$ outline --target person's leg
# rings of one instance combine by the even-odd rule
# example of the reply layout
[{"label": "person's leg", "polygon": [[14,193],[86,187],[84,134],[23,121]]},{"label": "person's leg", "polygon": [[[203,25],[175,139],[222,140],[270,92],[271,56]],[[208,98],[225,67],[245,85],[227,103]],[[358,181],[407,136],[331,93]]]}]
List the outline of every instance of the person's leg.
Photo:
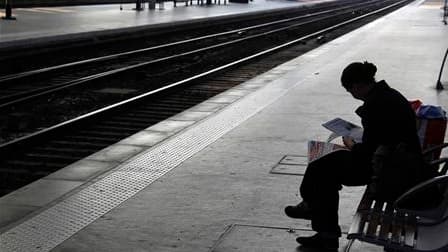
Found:
[{"label": "person's leg", "polygon": [[321,158],[309,164],[305,173],[300,189],[301,196],[310,208],[311,217],[313,230],[318,232],[317,237],[300,237],[296,240],[303,245],[312,246],[322,246],[326,248],[338,247],[338,238],[342,234],[338,222],[339,191],[342,187],[342,184],[353,185],[365,185],[370,177],[370,171],[365,167],[355,164],[351,152],[345,151],[338,151]]},{"label": "person's leg", "polygon": [[[338,207],[338,192],[341,188],[340,182],[332,175],[335,169],[331,166],[346,166],[347,160],[350,157],[346,157],[346,151],[338,152],[331,153],[326,156],[312,162],[308,166],[305,172],[300,188],[300,193],[303,201],[296,206],[286,206],[285,211],[286,215],[292,218],[308,219],[312,220],[311,211],[311,205],[319,204],[319,202],[314,199],[319,199],[330,205],[337,209]],[[315,209],[318,206],[314,206]]]},{"label": "person's leg", "polygon": [[342,188],[338,173],[340,173],[347,165],[351,165],[349,152],[343,151],[339,151],[327,155],[309,164],[307,168],[300,187],[300,193],[303,199],[311,209],[311,213],[312,227],[315,231],[335,234],[339,237],[341,232],[338,223],[338,217],[339,195],[338,191]]}]

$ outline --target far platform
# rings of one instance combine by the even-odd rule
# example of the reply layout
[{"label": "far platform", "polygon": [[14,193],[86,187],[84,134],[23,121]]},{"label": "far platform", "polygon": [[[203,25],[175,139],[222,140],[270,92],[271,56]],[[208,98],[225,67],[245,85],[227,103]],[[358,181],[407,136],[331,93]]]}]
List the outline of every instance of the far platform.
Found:
[{"label": "far platform", "polygon": [[[255,0],[245,4],[228,2],[224,5],[224,0],[221,0],[221,4],[203,5],[196,5],[197,0],[193,0],[193,5],[187,7],[183,2],[178,3],[175,9],[172,1],[164,2],[163,11],[158,3],[155,10],[149,10],[147,2],[143,11],[134,11],[135,4],[123,4],[123,10],[120,10],[120,4],[61,7],[29,8],[23,8],[13,9],[13,14],[18,20],[6,20],[0,19],[0,48],[21,44],[38,43],[59,40],[66,40],[87,37],[92,37],[131,31],[139,32],[143,29],[156,28],[168,28],[181,24],[191,24],[205,22],[212,22],[227,18],[235,19],[245,15],[260,14],[276,10],[297,8],[322,2],[338,1],[336,0],[299,0],[295,1],[279,0]],[[4,16],[4,10],[0,10],[0,16]]]},{"label": "far platform", "polygon": [[[284,205],[297,203],[300,199],[296,195],[305,168],[307,140],[325,140],[329,133],[320,124],[337,116],[359,123],[354,111],[361,103],[354,99],[340,86],[339,79],[342,69],[351,62],[368,60],[378,66],[377,80],[383,79],[410,99],[420,98],[425,104],[439,105],[448,109],[448,91],[439,91],[434,88],[448,41],[448,27],[441,22],[440,7],[432,0],[415,2],[240,85],[160,124],[151,127],[77,163],[6,196],[0,199],[0,217],[7,225],[0,229],[0,251],[196,251],[267,251],[312,251],[296,246],[295,237],[312,233],[309,221],[288,219],[283,212]],[[347,232],[353,214],[363,188],[343,188],[340,206],[340,221],[343,231]],[[87,170],[99,169],[100,164],[115,167],[92,179],[82,179]],[[380,252],[383,248],[357,243],[351,251]],[[159,136],[175,127],[175,133],[166,134],[164,140],[154,143],[154,136]],[[346,241],[343,237],[340,241],[342,252]],[[443,83],[448,81],[446,68]],[[28,213],[25,217],[17,217],[22,213]]]}]

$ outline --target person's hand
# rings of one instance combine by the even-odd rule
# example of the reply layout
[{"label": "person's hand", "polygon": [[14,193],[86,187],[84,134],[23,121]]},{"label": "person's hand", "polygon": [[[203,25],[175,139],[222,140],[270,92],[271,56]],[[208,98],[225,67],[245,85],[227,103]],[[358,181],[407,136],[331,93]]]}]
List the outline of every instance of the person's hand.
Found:
[{"label": "person's hand", "polygon": [[343,142],[346,147],[351,150],[356,143],[352,137],[348,136],[345,136],[341,139],[343,139]]}]

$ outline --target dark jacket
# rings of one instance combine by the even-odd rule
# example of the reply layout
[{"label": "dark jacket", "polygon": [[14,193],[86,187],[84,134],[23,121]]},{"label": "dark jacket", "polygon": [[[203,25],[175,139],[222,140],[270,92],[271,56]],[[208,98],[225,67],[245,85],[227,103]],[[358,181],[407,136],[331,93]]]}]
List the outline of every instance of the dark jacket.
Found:
[{"label": "dark jacket", "polygon": [[364,130],[362,143],[355,144],[352,150],[354,155],[361,164],[372,167],[372,159],[375,151],[381,146],[386,146],[389,151],[385,160],[383,169],[378,173],[374,174],[379,180],[380,196],[388,200],[392,200],[399,196],[411,187],[424,180],[427,176],[422,174],[424,168],[422,154],[416,127],[416,116],[407,99],[397,91],[389,87],[385,81],[381,81],[376,83],[364,101],[364,104],[355,111],[360,116]]}]

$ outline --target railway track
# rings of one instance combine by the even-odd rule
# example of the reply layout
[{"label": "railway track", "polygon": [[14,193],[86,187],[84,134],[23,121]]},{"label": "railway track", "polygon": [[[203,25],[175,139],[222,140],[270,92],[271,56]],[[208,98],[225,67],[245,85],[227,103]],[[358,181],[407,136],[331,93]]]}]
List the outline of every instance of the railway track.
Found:
[{"label": "railway track", "polygon": [[118,34],[107,36],[101,36],[68,43],[54,44],[50,47],[37,45],[29,48],[11,48],[6,51],[0,49],[0,63],[3,67],[0,70],[0,76],[29,71],[49,67],[106,56],[139,49],[177,42],[209,35],[213,33],[220,33],[271,22],[283,19],[296,17],[340,7],[342,5],[353,3],[353,0],[340,0],[328,2],[320,2],[307,6],[278,10],[274,10],[267,12],[262,15],[256,14],[245,15],[238,18],[231,18],[210,22],[204,22],[199,25],[201,29],[198,29],[198,25],[186,24],[180,24],[168,29],[143,29],[138,32]]},{"label": "railway track", "polygon": [[[180,112],[240,83],[285,61],[303,53],[303,49],[290,46],[334,31],[339,28],[348,26],[366,18],[370,18],[403,5],[407,1],[387,1],[391,4],[366,14],[355,13],[367,11],[365,6],[358,5],[359,9],[349,11],[344,8],[340,8],[345,16],[338,24],[331,24],[301,33],[294,32],[296,39],[281,40],[279,45],[268,49],[264,48],[249,52],[239,59],[228,59],[218,67],[214,62],[204,71],[194,72],[193,76],[184,76],[180,79],[170,79],[171,84],[154,85],[148,89],[140,90],[141,94],[120,102],[112,105],[103,104],[104,108],[94,111],[5,143],[0,146],[0,154],[2,158],[0,169],[3,187],[0,194],[4,194],[87,156],[134,133]],[[252,30],[248,29],[227,33],[233,36],[237,35],[237,40],[229,40],[206,47],[202,47],[193,51],[206,54],[193,57],[204,58],[216,55],[216,48],[249,41],[283,31],[291,32],[292,27],[300,27],[325,20],[336,18],[327,12],[324,17],[317,15],[310,17],[298,17],[294,20],[282,21],[275,24],[275,30],[262,31],[242,37],[239,33]],[[168,60],[167,68],[174,62],[164,58],[173,57],[178,62],[183,58],[192,57],[192,51],[188,51],[172,56],[167,56],[157,59],[152,58],[143,63],[139,61],[136,65],[122,67],[114,70],[109,70],[108,74],[93,78],[81,77],[82,81],[88,82],[107,79],[105,83],[110,84],[111,77],[118,78],[117,73],[130,74],[126,71],[132,70],[131,75],[136,76],[154,61],[159,63]],[[33,103],[22,105],[18,102],[11,104],[9,100],[1,109],[17,113],[17,107],[28,109]],[[41,102],[50,99],[44,94],[40,94],[38,98],[34,93],[32,98],[23,99],[19,102],[32,101]],[[68,91],[61,89],[57,90],[59,96],[67,97]],[[115,55],[106,59],[99,59],[99,62],[105,62],[115,57],[123,57]],[[266,57],[257,62],[253,61],[262,56]],[[28,74],[22,78],[31,78],[32,74]],[[368,4],[378,4],[378,1],[372,1]],[[73,66],[62,66],[64,70]],[[11,76],[2,79],[9,81]],[[84,63],[75,63],[76,67]],[[213,53],[209,53],[211,49],[215,49]],[[300,19],[299,23],[291,23],[296,21]],[[259,26],[266,28],[270,25]],[[276,36],[273,40],[280,40]],[[167,71],[161,67],[160,71]],[[143,80],[148,80],[144,75]]]},{"label": "railway track", "polygon": [[[376,8],[378,4],[384,4],[384,1],[368,1],[317,12],[297,17],[284,19],[216,34],[209,35],[168,44],[102,57],[36,70],[0,77],[0,110],[4,117],[3,132],[0,138],[0,143],[8,141],[20,136],[28,134],[38,128],[44,128],[133,96],[150,91],[226,63],[235,60],[235,56],[244,57],[291,39],[290,37],[305,36],[318,29],[324,29],[336,21],[349,19]],[[150,54],[141,56],[142,52]]]},{"label": "railway track", "polygon": [[193,57],[199,54],[250,41],[287,31],[291,32],[294,29],[298,29],[334,18],[339,18],[344,14],[352,14],[353,10],[357,11],[377,5],[381,1],[375,0],[366,2],[356,3],[351,5],[279,20],[243,28],[197,37],[175,42],[91,59],[19,73],[12,74],[0,77],[0,108],[16,105],[34,98],[54,93],[61,90],[80,85],[91,85],[95,81],[133,70],[173,61],[185,57]]}]

